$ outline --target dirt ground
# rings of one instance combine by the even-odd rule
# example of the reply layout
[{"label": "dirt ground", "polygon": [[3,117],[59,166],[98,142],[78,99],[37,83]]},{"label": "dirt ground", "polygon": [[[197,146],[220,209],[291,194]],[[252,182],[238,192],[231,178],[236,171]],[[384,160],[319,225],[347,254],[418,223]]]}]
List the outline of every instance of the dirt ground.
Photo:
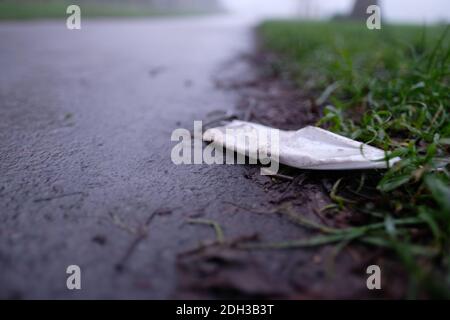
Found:
[{"label": "dirt ground", "polygon": [[[246,251],[239,248],[242,243],[261,241],[261,235],[256,229],[253,233],[233,239],[223,244],[214,242],[179,255],[177,262],[180,280],[176,297],[189,298],[256,298],[308,299],[371,299],[400,298],[405,296],[407,279],[401,267],[384,251],[350,244],[342,252],[336,253],[336,247],[328,245],[320,247],[291,249],[267,249]],[[315,104],[315,93],[301,91],[292,81],[273,71],[274,56],[256,45],[253,54],[239,56],[226,67],[233,69],[233,64],[245,64],[249,69],[245,76],[223,75],[215,82],[220,89],[238,92],[239,97],[233,114],[239,119],[258,123],[286,130],[295,130],[308,125],[314,125],[322,115],[322,107]],[[265,192],[265,199],[249,208],[234,204],[240,214],[251,214],[256,219],[271,217],[274,228],[283,230],[285,224],[295,224],[295,214],[327,226],[346,227],[360,223],[358,213],[343,210],[338,215],[325,213],[320,210],[332,202],[329,196],[333,185],[339,179],[358,180],[360,172],[342,171],[338,172],[301,170],[282,166],[280,177],[270,178],[260,176],[258,168],[247,166],[245,176]],[[390,283],[379,291],[371,291],[366,288],[366,267],[375,263],[383,269],[383,283]],[[316,235],[296,225],[300,235],[297,239],[285,235],[284,240],[294,240]],[[293,216],[287,217],[276,210],[287,207],[292,208]]]}]

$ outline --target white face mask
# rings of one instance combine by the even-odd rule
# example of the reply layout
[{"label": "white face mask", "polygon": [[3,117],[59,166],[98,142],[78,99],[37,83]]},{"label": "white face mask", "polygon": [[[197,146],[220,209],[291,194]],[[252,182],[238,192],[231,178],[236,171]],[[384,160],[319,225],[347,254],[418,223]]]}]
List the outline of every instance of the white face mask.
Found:
[{"label": "white face mask", "polygon": [[[257,154],[261,163],[268,160],[263,158],[268,155],[273,163],[277,162],[301,169],[322,170],[380,169],[392,166],[400,158],[394,158],[387,161],[385,151],[333,133],[317,127],[308,126],[297,131],[284,131],[249,122],[235,120],[224,126],[213,128],[206,131],[203,136],[203,141],[211,141],[218,145],[241,154]],[[251,132],[255,134],[245,136],[252,138],[257,137],[270,137],[266,139],[258,139],[249,143],[237,137],[243,132]],[[268,174],[266,169],[264,174]]]}]

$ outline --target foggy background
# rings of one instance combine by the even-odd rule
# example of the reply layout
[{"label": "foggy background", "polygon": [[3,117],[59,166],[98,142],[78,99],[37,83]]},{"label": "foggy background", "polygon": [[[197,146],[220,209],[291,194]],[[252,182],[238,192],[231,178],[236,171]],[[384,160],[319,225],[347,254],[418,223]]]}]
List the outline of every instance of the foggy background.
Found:
[{"label": "foggy background", "polygon": [[[3,10],[8,9],[8,3],[14,4],[13,8],[18,8],[17,5],[33,5],[28,7],[29,10],[37,10],[41,4],[59,4],[59,7],[53,7],[53,11],[60,12],[61,5],[76,4],[92,9],[88,6],[104,7],[114,7],[124,9],[134,9],[135,13],[142,12],[141,16],[145,16],[145,12],[162,13],[207,13],[228,12],[237,16],[259,20],[272,17],[298,17],[306,19],[324,19],[347,15],[351,12],[355,0],[0,0]],[[378,0],[382,9],[382,18],[384,22],[403,23],[423,23],[450,22],[450,0]],[[372,0],[365,0],[362,2],[364,6]],[[0,18],[6,14],[0,11]]]},{"label": "foggy background", "polygon": [[[294,16],[298,15],[309,18],[324,18],[331,17],[335,15],[348,13],[351,10],[354,0],[259,0],[221,0],[226,9],[234,13],[241,15],[264,17],[276,16],[283,17]],[[450,0],[381,0],[382,16],[386,20],[393,22],[413,22],[415,23],[450,22]]]}]

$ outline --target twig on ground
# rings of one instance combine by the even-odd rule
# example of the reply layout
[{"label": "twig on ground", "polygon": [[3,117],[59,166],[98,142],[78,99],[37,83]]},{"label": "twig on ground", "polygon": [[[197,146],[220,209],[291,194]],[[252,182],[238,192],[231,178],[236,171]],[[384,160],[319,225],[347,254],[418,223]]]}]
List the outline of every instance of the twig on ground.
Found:
[{"label": "twig on ground", "polygon": [[222,228],[219,223],[216,222],[211,220],[205,219],[189,219],[188,218],[187,223],[192,224],[200,224],[209,225],[213,227],[215,231],[216,235],[217,242],[220,244],[223,244],[225,240],[224,239],[224,234]]},{"label": "twig on ground", "polygon": [[42,202],[49,201],[57,199],[60,199],[66,197],[77,195],[81,195],[85,196],[86,194],[83,192],[73,192],[71,193],[64,194],[53,196],[54,197],[39,198],[34,200],[34,202]]},{"label": "twig on ground", "polygon": [[139,228],[135,229],[134,233],[137,234],[136,236],[130,244],[125,253],[118,263],[117,263],[115,267],[118,272],[122,272],[124,269],[126,264],[140,243],[147,237],[148,233],[148,228],[153,219],[158,215],[166,214],[172,212],[168,210],[160,210],[160,209],[151,213],[144,223]]}]

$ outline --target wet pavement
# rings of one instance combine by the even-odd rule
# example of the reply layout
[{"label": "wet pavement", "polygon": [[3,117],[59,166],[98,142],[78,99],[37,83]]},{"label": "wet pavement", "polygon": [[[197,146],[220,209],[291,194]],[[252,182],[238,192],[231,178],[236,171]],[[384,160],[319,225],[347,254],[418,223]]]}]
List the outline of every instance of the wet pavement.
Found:
[{"label": "wet pavement", "polygon": [[[246,166],[174,165],[169,157],[175,143],[170,141],[171,132],[178,127],[192,129],[194,120],[202,120],[209,112],[233,110],[239,97],[233,90],[224,90],[217,86],[217,80],[233,74],[239,78],[249,76],[247,66],[233,62],[236,58],[253,50],[253,22],[224,17],[85,21],[81,31],[67,31],[64,21],[0,23],[0,298],[157,298],[184,297],[276,297],[297,295],[315,298],[315,293],[306,293],[305,288],[316,288],[317,297],[321,297],[325,275],[320,257],[312,250],[280,252],[254,252],[208,247],[206,253],[196,256],[195,251],[201,243],[215,240],[214,229],[209,225],[187,224],[189,218],[209,219],[222,225],[226,240],[258,236],[265,241],[299,238],[310,234],[275,214],[260,215],[245,208],[267,209],[272,198],[266,184],[271,179],[258,176],[258,168]],[[66,268],[74,263],[82,269],[82,290],[69,291],[66,287]],[[305,207],[325,205],[324,196],[312,184],[309,196],[300,198]],[[366,286],[360,277],[341,277],[337,281],[346,278],[346,285],[361,290]],[[328,294],[347,296],[335,283],[329,287]],[[361,268],[355,274],[365,276]],[[204,263],[204,270],[195,269]]]}]

